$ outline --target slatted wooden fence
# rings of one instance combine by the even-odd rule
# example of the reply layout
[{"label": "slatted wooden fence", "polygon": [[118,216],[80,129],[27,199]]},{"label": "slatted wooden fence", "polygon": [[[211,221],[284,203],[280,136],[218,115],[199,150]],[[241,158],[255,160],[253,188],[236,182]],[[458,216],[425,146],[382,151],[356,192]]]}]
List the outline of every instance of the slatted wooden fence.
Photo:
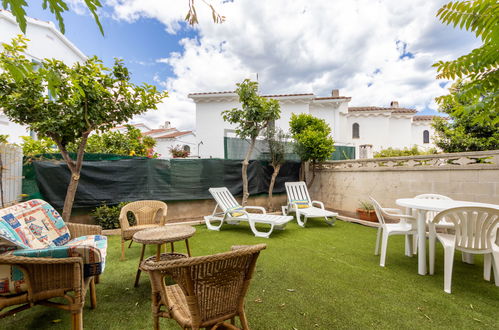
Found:
[{"label": "slatted wooden fence", "polygon": [[0,207],[7,207],[20,201],[22,192],[22,173],[23,157],[22,150],[20,147],[13,145],[0,143]]}]

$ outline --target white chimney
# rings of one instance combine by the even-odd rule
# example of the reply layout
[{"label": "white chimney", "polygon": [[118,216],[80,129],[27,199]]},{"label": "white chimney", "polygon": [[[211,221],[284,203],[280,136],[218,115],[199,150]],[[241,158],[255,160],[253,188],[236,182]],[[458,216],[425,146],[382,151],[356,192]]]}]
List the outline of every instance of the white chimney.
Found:
[{"label": "white chimney", "polygon": [[391,108],[399,108],[399,104],[398,101],[392,101],[390,104]]},{"label": "white chimney", "polygon": [[164,125],[160,126],[162,127],[160,128],[169,129],[171,125],[170,121],[165,121]]},{"label": "white chimney", "polygon": [[339,89],[333,89],[331,92],[331,96],[334,97],[339,97]]}]

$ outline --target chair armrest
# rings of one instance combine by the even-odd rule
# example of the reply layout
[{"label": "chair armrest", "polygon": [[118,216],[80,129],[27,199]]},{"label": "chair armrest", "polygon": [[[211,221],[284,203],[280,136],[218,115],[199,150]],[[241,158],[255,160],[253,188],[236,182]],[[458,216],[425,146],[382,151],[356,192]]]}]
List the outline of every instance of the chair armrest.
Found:
[{"label": "chair armrest", "polygon": [[74,223],[66,223],[67,226],[70,232],[72,238],[81,237],[79,236],[96,235],[102,235],[102,227],[97,225],[90,225]]},{"label": "chair armrest", "polygon": [[403,214],[401,210],[396,208],[382,208],[384,212],[385,211],[387,213]]},{"label": "chair armrest", "polygon": [[312,201],[312,207],[314,204],[318,204],[322,210],[323,208],[324,210],[324,206],[323,202],[319,201]]},{"label": "chair armrest", "polygon": [[266,214],[266,212],[265,208],[257,206],[247,206],[243,207],[245,209],[243,210],[249,209],[253,209],[262,211],[263,214]]},{"label": "chair armrest", "polygon": [[27,264],[40,265],[63,264],[67,264],[78,263],[83,265],[82,258],[80,257],[51,258],[37,257],[31,257],[17,256],[10,254],[6,254],[0,255],[0,264],[18,265]]},{"label": "chair armrest", "polygon": [[415,217],[411,215],[399,214],[393,214],[387,213],[388,216],[396,218],[409,220],[416,221],[416,219]]},{"label": "chair armrest", "polygon": [[0,264],[5,264],[17,267],[23,274],[27,286],[28,296],[30,301],[35,301],[40,300],[40,295],[45,296],[47,292],[59,290],[70,290],[81,293],[74,296],[79,297],[78,301],[83,305],[85,298],[85,288],[83,278],[83,265],[82,258],[78,257],[55,258],[31,257],[16,256],[9,254],[0,255]]}]

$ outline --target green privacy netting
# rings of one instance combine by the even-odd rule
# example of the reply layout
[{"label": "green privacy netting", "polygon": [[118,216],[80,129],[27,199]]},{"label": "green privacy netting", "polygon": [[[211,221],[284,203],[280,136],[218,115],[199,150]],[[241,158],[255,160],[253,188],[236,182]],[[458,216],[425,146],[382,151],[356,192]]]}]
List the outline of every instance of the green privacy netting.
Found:
[{"label": "green privacy netting", "polygon": [[[147,199],[163,200],[165,201],[182,200],[211,199],[208,188],[225,186],[235,195],[240,195],[242,191],[241,170],[241,161],[235,160],[209,159],[174,159],[168,160],[118,156],[114,155],[99,155],[87,154],[81,173],[74,207],[95,207],[104,202],[109,205],[116,204],[120,202]],[[25,164],[23,172],[25,177],[23,184],[23,192],[32,198],[41,196],[56,208],[62,208],[70,176],[70,172],[64,162],[55,159],[49,160],[45,159]],[[251,161],[248,168],[249,188],[251,194],[267,193],[270,179],[273,169],[266,161]],[[281,169],[274,190],[274,194],[284,192],[284,181],[298,181],[300,162],[288,161]]]},{"label": "green privacy netting", "polygon": [[[224,137],[224,151],[225,159],[240,160],[244,159],[247,150],[249,145],[249,141],[243,139],[227,137]],[[355,159],[355,147],[349,146],[335,146],[335,150],[329,160],[338,160]],[[267,142],[261,140],[257,140],[251,159],[255,159],[266,160],[270,159]],[[299,161],[300,159],[293,149],[293,142],[286,142],[285,147],[285,160]]]}]

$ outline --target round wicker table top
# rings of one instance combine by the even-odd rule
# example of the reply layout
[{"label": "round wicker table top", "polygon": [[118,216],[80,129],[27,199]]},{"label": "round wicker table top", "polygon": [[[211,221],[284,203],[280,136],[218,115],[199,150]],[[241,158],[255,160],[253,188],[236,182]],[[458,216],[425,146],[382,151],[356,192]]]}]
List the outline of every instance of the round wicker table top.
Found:
[{"label": "round wicker table top", "polygon": [[172,226],[164,226],[142,230],[138,232],[133,235],[133,241],[138,243],[145,244],[161,244],[165,243],[178,241],[187,239],[193,236],[196,230],[194,227],[187,225],[176,225]]}]

